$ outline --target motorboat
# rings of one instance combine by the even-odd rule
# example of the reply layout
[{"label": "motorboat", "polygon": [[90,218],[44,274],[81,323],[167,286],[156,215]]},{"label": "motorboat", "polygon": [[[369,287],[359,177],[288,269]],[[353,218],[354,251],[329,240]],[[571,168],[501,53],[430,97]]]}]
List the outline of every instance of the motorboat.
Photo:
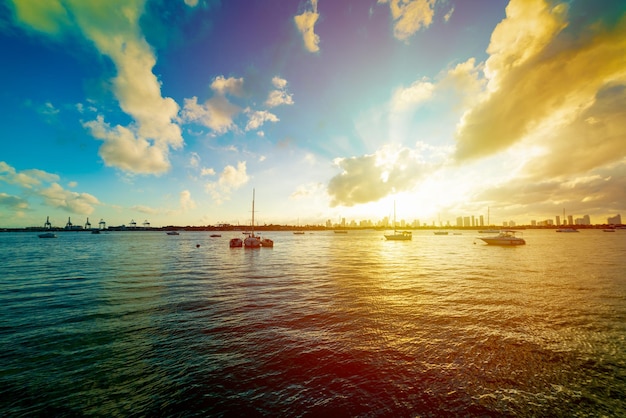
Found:
[{"label": "motorboat", "polygon": [[273,248],[274,245],[273,240],[272,240],[268,238],[261,238],[261,245],[262,247]]},{"label": "motorboat", "polygon": [[232,238],[229,243],[229,246],[232,248],[239,248],[243,246],[243,240],[240,238]]},{"label": "motorboat", "polygon": [[517,231],[511,230],[501,230],[498,235],[487,237],[478,237],[486,243],[490,245],[504,245],[508,246],[521,245],[527,244],[523,238],[516,236]]},{"label": "motorboat", "polygon": [[571,228],[560,228],[556,229],[556,232],[564,233],[568,233],[579,232],[577,229]]},{"label": "motorboat", "polygon": [[448,231],[434,231],[434,235],[448,235]]},{"label": "motorboat", "polygon": [[167,235],[180,235],[179,232],[175,231],[169,231],[168,230]]},{"label": "motorboat", "polygon": [[51,232],[47,232],[47,233],[38,234],[38,237],[41,238],[57,238],[57,235]]},{"label": "motorboat", "polygon": [[221,237],[221,234],[212,234],[209,236],[214,238],[217,237]]},{"label": "motorboat", "polygon": [[394,221],[393,219],[394,230],[393,234],[386,234],[383,236],[387,239],[385,240],[402,241],[407,241],[412,240],[412,232],[410,231],[398,231],[395,229],[396,225],[396,205],[394,200]]}]

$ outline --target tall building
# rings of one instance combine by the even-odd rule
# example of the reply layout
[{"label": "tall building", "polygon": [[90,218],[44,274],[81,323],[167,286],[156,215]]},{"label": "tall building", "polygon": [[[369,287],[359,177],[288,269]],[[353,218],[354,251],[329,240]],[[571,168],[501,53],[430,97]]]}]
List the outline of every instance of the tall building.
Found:
[{"label": "tall building", "polygon": [[558,214],[556,217],[556,225],[561,225],[560,217]]},{"label": "tall building", "polygon": [[568,215],[568,224],[570,225],[574,225],[573,217],[572,215]]},{"label": "tall building", "polygon": [[480,215],[479,218],[479,223],[482,228],[484,225],[484,219],[483,215]]},{"label": "tall building", "polygon": [[621,216],[622,215],[618,214],[612,217],[608,217],[607,222],[609,224],[617,225],[621,225],[622,223]]}]

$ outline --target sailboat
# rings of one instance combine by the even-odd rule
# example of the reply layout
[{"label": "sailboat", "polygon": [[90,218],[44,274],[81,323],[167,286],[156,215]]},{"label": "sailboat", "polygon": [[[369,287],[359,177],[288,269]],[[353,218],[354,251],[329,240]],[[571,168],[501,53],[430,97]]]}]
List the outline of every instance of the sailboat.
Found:
[{"label": "sailboat", "polygon": [[248,235],[243,241],[243,247],[248,248],[273,247],[273,241],[268,238],[262,238],[254,233],[254,229],[255,223],[254,219],[255,207],[255,191],[253,188],[252,213],[252,218],[251,231]]},{"label": "sailboat", "polygon": [[394,229],[394,233],[392,234],[386,234],[384,235],[387,240],[412,240],[412,232],[410,231],[398,231],[394,228],[396,228],[396,204],[394,200],[394,219],[393,223]]}]

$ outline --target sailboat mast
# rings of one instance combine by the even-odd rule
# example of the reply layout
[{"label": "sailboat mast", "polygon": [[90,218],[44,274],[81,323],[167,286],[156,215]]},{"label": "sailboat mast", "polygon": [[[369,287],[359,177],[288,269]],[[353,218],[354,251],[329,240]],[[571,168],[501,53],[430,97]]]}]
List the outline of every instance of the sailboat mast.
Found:
[{"label": "sailboat mast", "polygon": [[252,234],[254,237],[254,217],[255,207],[254,208],[255,201],[255,190],[253,187],[253,192],[252,209],[252,227],[251,232],[252,230]]},{"label": "sailboat mast", "polygon": [[396,219],[396,202],[394,199],[394,226],[393,224],[394,228],[394,231],[396,231],[396,224],[397,226]]}]

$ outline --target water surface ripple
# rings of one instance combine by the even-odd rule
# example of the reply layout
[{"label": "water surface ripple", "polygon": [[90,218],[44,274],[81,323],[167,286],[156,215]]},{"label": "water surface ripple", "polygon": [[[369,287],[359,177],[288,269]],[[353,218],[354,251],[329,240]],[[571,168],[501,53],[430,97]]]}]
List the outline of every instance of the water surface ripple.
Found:
[{"label": "water surface ripple", "polygon": [[205,232],[183,232],[175,237],[161,232],[59,233],[59,239],[38,239],[35,233],[0,233],[0,415],[9,417],[52,416],[363,416],[367,417],[504,416],[626,416],[626,232],[584,231],[578,234],[556,234],[552,231],[529,230],[524,233],[528,245],[515,248],[486,246],[467,230],[461,235],[436,236],[430,231],[417,231],[412,242],[389,242],[377,231],[319,232],[296,235],[285,232],[267,233],[275,242],[274,249],[229,249],[228,240],[235,232],[213,239]]}]

